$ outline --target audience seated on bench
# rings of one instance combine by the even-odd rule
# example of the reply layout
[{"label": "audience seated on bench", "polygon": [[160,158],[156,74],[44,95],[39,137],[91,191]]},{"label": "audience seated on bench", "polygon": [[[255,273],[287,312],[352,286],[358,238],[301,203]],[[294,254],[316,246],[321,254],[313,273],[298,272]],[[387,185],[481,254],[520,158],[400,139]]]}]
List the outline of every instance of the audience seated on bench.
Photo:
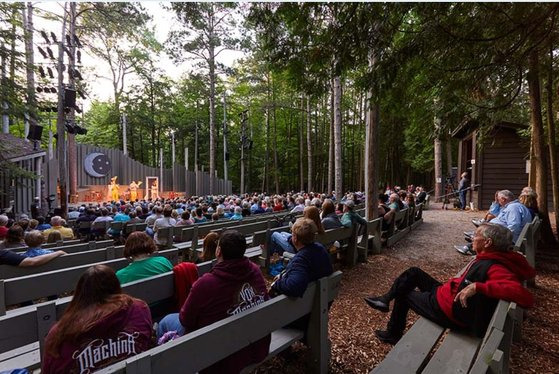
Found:
[{"label": "audience seated on bench", "polygon": [[51,373],[74,372],[84,373],[97,370],[114,362],[149,349],[151,345],[152,320],[149,309],[145,302],[122,293],[119,282],[112,269],[103,265],[96,265],[89,268],[79,279],[71,302],[59,322],[52,327],[45,341],[45,352],[42,363],[41,372],[47,374]]},{"label": "audience seated on bench", "polygon": [[[491,319],[500,298],[528,308],[533,306],[533,295],[519,283],[535,276],[535,271],[521,254],[511,250],[512,242],[512,232],[501,225],[485,223],[476,230],[474,241],[474,249],[477,253],[477,258],[470,263],[460,275],[442,284],[418,268],[411,268],[404,272],[395,280],[391,289],[384,295],[377,297],[369,297],[365,299],[368,305],[382,312],[389,312],[390,302],[395,300],[389,322],[385,331],[376,330],[376,336],[383,342],[395,344],[401,339],[405,328],[407,312],[410,308],[423,317],[438,324],[441,329],[430,329],[431,324],[420,318],[421,324],[427,326],[409,329],[415,338],[421,329],[428,329],[439,336],[432,336],[438,339],[445,327],[460,331],[465,331],[478,338],[488,335]],[[398,344],[394,349],[401,350],[410,349],[411,340],[404,337],[402,345]],[[393,370],[393,359],[390,353],[387,357]],[[379,370],[374,372],[387,372],[386,369]],[[423,335],[424,339],[432,335]]]},{"label": "audience seated on bench", "polygon": [[152,239],[144,232],[133,232],[128,237],[125,244],[124,253],[124,257],[131,259],[132,262],[127,266],[117,271],[116,276],[121,284],[127,283],[171,271],[173,267],[172,263],[166,258],[161,256],[153,255],[157,249],[153,239]]}]

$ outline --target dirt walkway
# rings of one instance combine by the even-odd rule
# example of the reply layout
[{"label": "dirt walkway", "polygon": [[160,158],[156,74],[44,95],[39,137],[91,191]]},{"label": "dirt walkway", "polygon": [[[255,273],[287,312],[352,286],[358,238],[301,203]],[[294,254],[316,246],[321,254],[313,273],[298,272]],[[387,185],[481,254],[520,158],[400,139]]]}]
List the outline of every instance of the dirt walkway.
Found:
[{"label": "dirt walkway", "polygon": [[[383,359],[392,346],[378,342],[374,335],[374,330],[385,327],[389,316],[369,308],[363,301],[364,296],[383,293],[389,288],[393,279],[410,266],[420,267],[443,282],[458,272],[471,259],[457,253],[451,245],[463,243],[463,232],[474,228],[469,220],[482,216],[479,212],[474,213],[466,212],[440,210],[440,206],[433,206],[432,209],[424,212],[424,223],[392,248],[383,248],[383,254],[369,257],[367,264],[361,264],[350,270],[344,269],[340,294],[331,308],[329,330],[332,343],[332,359],[330,367],[332,373],[367,373]],[[522,341],[513,347],[511,370],[515,373],[546,373],[559,372],[559,313],[557,309],[559,297],[559,276],[558,272],[540,271],[537,278],[538,287],[534,290],[537,305],[536,309],[528,313],[524,324]],[[275,359],[257,371],[263,373],[305,373],[308,351],[303,347],[297,347],[289,357]],[[411,312],[409,320],[409,327],[416,320],[417,316]]]}]

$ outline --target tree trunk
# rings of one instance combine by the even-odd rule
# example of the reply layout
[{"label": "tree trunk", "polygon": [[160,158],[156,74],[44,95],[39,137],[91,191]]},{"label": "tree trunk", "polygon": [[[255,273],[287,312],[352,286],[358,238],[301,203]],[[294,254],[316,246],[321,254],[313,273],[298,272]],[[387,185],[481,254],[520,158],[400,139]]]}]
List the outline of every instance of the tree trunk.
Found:
[{"label": "tree trunk", "polygon": [[307,191],[309,192],[313,191],[313,166],[312,143],[312,129],[311,106],[311,102],[310,97],[311,96],[307,95],[307,119],[306,117],[307,123],[307,161],[308,165],[307,174]]},{"label": "tree trunk", "polygon": [[336,76],[334,79],[334,156],[335,172],[334,189],[336,193],[336,198],[339,202],[343,195],[342,184],[343,173],[342,166],[342,134],[341,99],[341,86],[340,77]]},{"label": "tree trunk", "polygon": [[[209,139],[210,143],[209,148],[210,155],[209,156],[209,170],[210,174],[209,187],[210,195],[214,193],[214,181],[216,165],[216,146],[215,111],[215,87],[216,81],[214,47],[210,45],[209,50],[209,78],[210,82],[209,99]],[[210,35],[210,40],[213,40],[213,35]]]},{"label": "tree trunk", "polygon": [[300,187],[300,191],[305,191],[304,184],[304,158],[303,154],[304,150],[303,151],[304,143],[303,133],[304,121],[304,96],[301,99],[301,121],[299,127],[299,169]]},{"label": "tree trunk", "polygon": [[151,142],[153,167],[157,167],[158,163],[157,157],[156,138],[156,129],[155,110],[155,106],[154,91],[152,78],[150,75],[149,79],[150,93],[150,106],[151,128]]},{"label": "tree trunk", "polygon": [[540,81],[538,50],[533,50],[529,57],[529,69],[527,77],[529,91],[531,115],[531,124],[532,128],[531,137],[531,143],[532,147],[531,160],[532,167],[529,173],[535,173],[535,186],[533,186],[538,196],[537,200],[542,224],[541,236],[543,243],[550,244],[556,242],[551,229],[548,213],[547,200],[547,171],[544,147],[544,139],[543,122],[541,112]]},{"label": "tree trunk", "polygon": [[[9,108],[8,101],[7,102],[8,93],[7,64],[7,53],[3,53],[1,57],[1,79],[0,84],[2,88],[1,90],[2,94],[1,101],[2,99],[2,132],[6,134],[9,133],[9,116],[8,112]],[[0,47],[3,51],[5,45],[1,43]]]},{"label": "tree trunk", "polygon": [[269,182],[268,184],[269,178],[269,155],[270,135],[269,137],[270,129],[270,121],[269,108],[266,108],[265,113],[265,118],[266,140],[265,161],[264,168],[261,192],[268,192]]},{"label": "tree trunk", "polygon": [[440,138],[441,126],[441,120],[435,115],[434,122],[435,129],[434,152],[434,164],[435,174],[435,201],[440,201],[442,194],[443,196],[442,171],[442,146]]},{"label": "tree trunk", "polygon": [[277,130],[276,107],[276,103],[275,90],[272,84],[272,91],[273,109],[272,107],[273,113],[273,141],[274,145],[273,150],[274,179],[275,189],[275,193],[278,194],[280,193],[279,174],[278,158],[278,154],[277,147],[278,149],[277,136]]},{"label": "tree trunk", "polygon": [[446,140],[445,144],[446,148],[446,168],[447,176],[452,176],[452,162],[453,164],[452,155],[452,151],[451,147],[452,147],[450,134]]},{"label": "tree trunk", "polygon": [[59,170],[59,178],[58,182],[60,194],[61,217],[66,218],[68,208],[66,170],[66,157],[65,126],[64,97],[64,88],[63,84],[64,70],[64,52],[62,45],[65,38],[65,33],[67,18],[67,2],[64,7],[64,12],[61,36],[61,41],[58,47],[58,62],[57,66],[58,80],[58,93],[57,116],[57,122],[56,126],[57,130],[57,140],[56,144]]},{"label": "tree trunk", "polygon": [[334,189],[334,125],[335,121],[334,100],[334,80],[333,78],[331,83],[330,98],[330,120],[329,133],[329,137],[328,160],[328,171],[327,194],[331,194]]},{"label": "tree trunk", "polygon": [[[367,95],[366,129],[365,138],[365,149],[364,158],[365,164],[364,171],[366,206],[366,219],[369,220],[375,219],[378,215],[377,204],[379,169],[379,131],[380,127],[379,120],[379,105],[372,102],[373,92],[369,91]],[[369,64],[370,68],[374,68],[376,61],[375,55],[371,53],[369,57]]]},{"label": "tree trunk", "polygon": [[548,135],[548,145],[550,164],[550,171],[552,182],[553,204],[553,210],[555,213],[555,223],[557,235],[559,239],[559,171],[557,161],[556,130],[553,115],[553,67],[553,46],[551,41],[550,44],[550,55],[548,71],[548,76],[546,88],[547,94],[547,113]]},{"label": "tree trunk", "polygon": [[25,128],[24,133],[26,138],[29,133],[30,126],[37,126],[37,108],[35,90],[34,58],[33,39],[33,7],[31,2],[27,2],[27,4],[22,7],[22,16],[24,31],[25,52],[26,60],[27,97],[26,114],[27,119],[25,122]]}]

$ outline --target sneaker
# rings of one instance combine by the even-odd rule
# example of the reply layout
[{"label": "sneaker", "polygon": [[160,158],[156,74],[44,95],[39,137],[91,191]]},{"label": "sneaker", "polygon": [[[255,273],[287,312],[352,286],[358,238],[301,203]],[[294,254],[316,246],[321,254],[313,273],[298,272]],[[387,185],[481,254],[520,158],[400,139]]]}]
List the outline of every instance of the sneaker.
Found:
[{"label": "sneaker", "polygon": [[474,231],[466,231],[468,232],[463,232],[464,236],[467,237],[471,237],[469,238],[473,237],[474,233]]},{"label": "sneaker", "polygon": [[467,255],[475,255],[475,251],[468,246],[467,245],[461,246],[459,246],[455,245],[454,247],[460,254]]},{"label": "sneaker", "polygon": [[387,331],[383,330],[375,330],[375,334],[378,339],[382,342],[394,345],[401,339],[401,336],[396,336],[391,334]]},{"label": "sneaker", "polygon": [[477,227],[478,227],[483,223],[486,221],[483,219],[473,219],[471,220],[473,224]]},{"label": "sneaker", "polygon": [[384,313],[389,312],[389,304],[384,301],[381,297],[368,297],[364,298],[365,302],[371,307],[380,311]]}]

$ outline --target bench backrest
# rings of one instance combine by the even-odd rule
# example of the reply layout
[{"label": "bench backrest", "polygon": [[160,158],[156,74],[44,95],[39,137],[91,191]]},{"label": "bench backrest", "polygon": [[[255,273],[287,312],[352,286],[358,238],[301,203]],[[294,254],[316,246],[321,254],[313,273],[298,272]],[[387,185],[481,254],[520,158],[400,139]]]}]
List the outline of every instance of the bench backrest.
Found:
[{"label": "bench backrest", "polygon": [[[367,253],[371,252],[374,254],[380,254],[381,250],[381,236],[382,222],[382,218],[375,218],[377,219],[367,221],[367,226],[366,231],[361,237],[361,239],[358,244],[358,247],[362,248]],[[369,242],[370,238],[372,241],[372,246],[373,247],[369,248]]]},{"label": "bench backrest", "polygon": [[136,223],[128,224],[128,223],[124,226],[123,230],[123,234],[126,236],[127,236],[133,232],[138,231],[145,231],[147,227],[147,224],[145,223]]},{"label": "bench backrest", "polygon": [[[69,296],[52,301],[10,311],[6,315],[0,316],[0,330],[4,339],[0,339],[0,354],[38,341],[42,342],[50,329],[62,316],[73,297]],[[123,292],[140,299],[149,304],[168,299],[174,297],[174,276],[172,271],[166,273],[122,285]],[[197,265],[199,276],[211,270],[212,262],[206,262]]]},{"label": "bench backrest", "polygon": [[[4,280],[0,280],[0,315],[5,315],[7,306],[52,295],[58,295],[73,290],[79,278],[85,270],[95,264],[90,264],[82,265],[64,269]],[[123,258],[100,262],[96,264],[104,264],[111,267],[116,271],[127,266],[130,260]],[[167,258],[175,265],[178,261],[178,249],[174,248],[158,252],[157,255],[163,256]]]},{"label": "bench backrest", "polygon": [[56,258],[43,265],[36,267],[17,267],[6,265],[0,265],[0,273],[1,279],[7,279],[41,273],[56,270],[105,261],[123,257],[124,246],[111,247],[106,248],[77,252],[62,256]]},{"label": "bench backrest", "polygon": [[310,334],[316,334],[316,330],[321,330],[321,338],[327,339],[327,319],[328,303],[334,300],[337,295],[341,279],[341,273],[337,272],[328,277],[323,278],[314,283],[310,284],[302,298],[290,298],[283,295],[276,297],[240,314],[225,319],[185,335],[164,345],[157,347],[103,369],[98,373],[169,373],[176,372],[179,367],[181,372],[195,373],[232,354],[307,314],[311,314],[309,326]]}]

